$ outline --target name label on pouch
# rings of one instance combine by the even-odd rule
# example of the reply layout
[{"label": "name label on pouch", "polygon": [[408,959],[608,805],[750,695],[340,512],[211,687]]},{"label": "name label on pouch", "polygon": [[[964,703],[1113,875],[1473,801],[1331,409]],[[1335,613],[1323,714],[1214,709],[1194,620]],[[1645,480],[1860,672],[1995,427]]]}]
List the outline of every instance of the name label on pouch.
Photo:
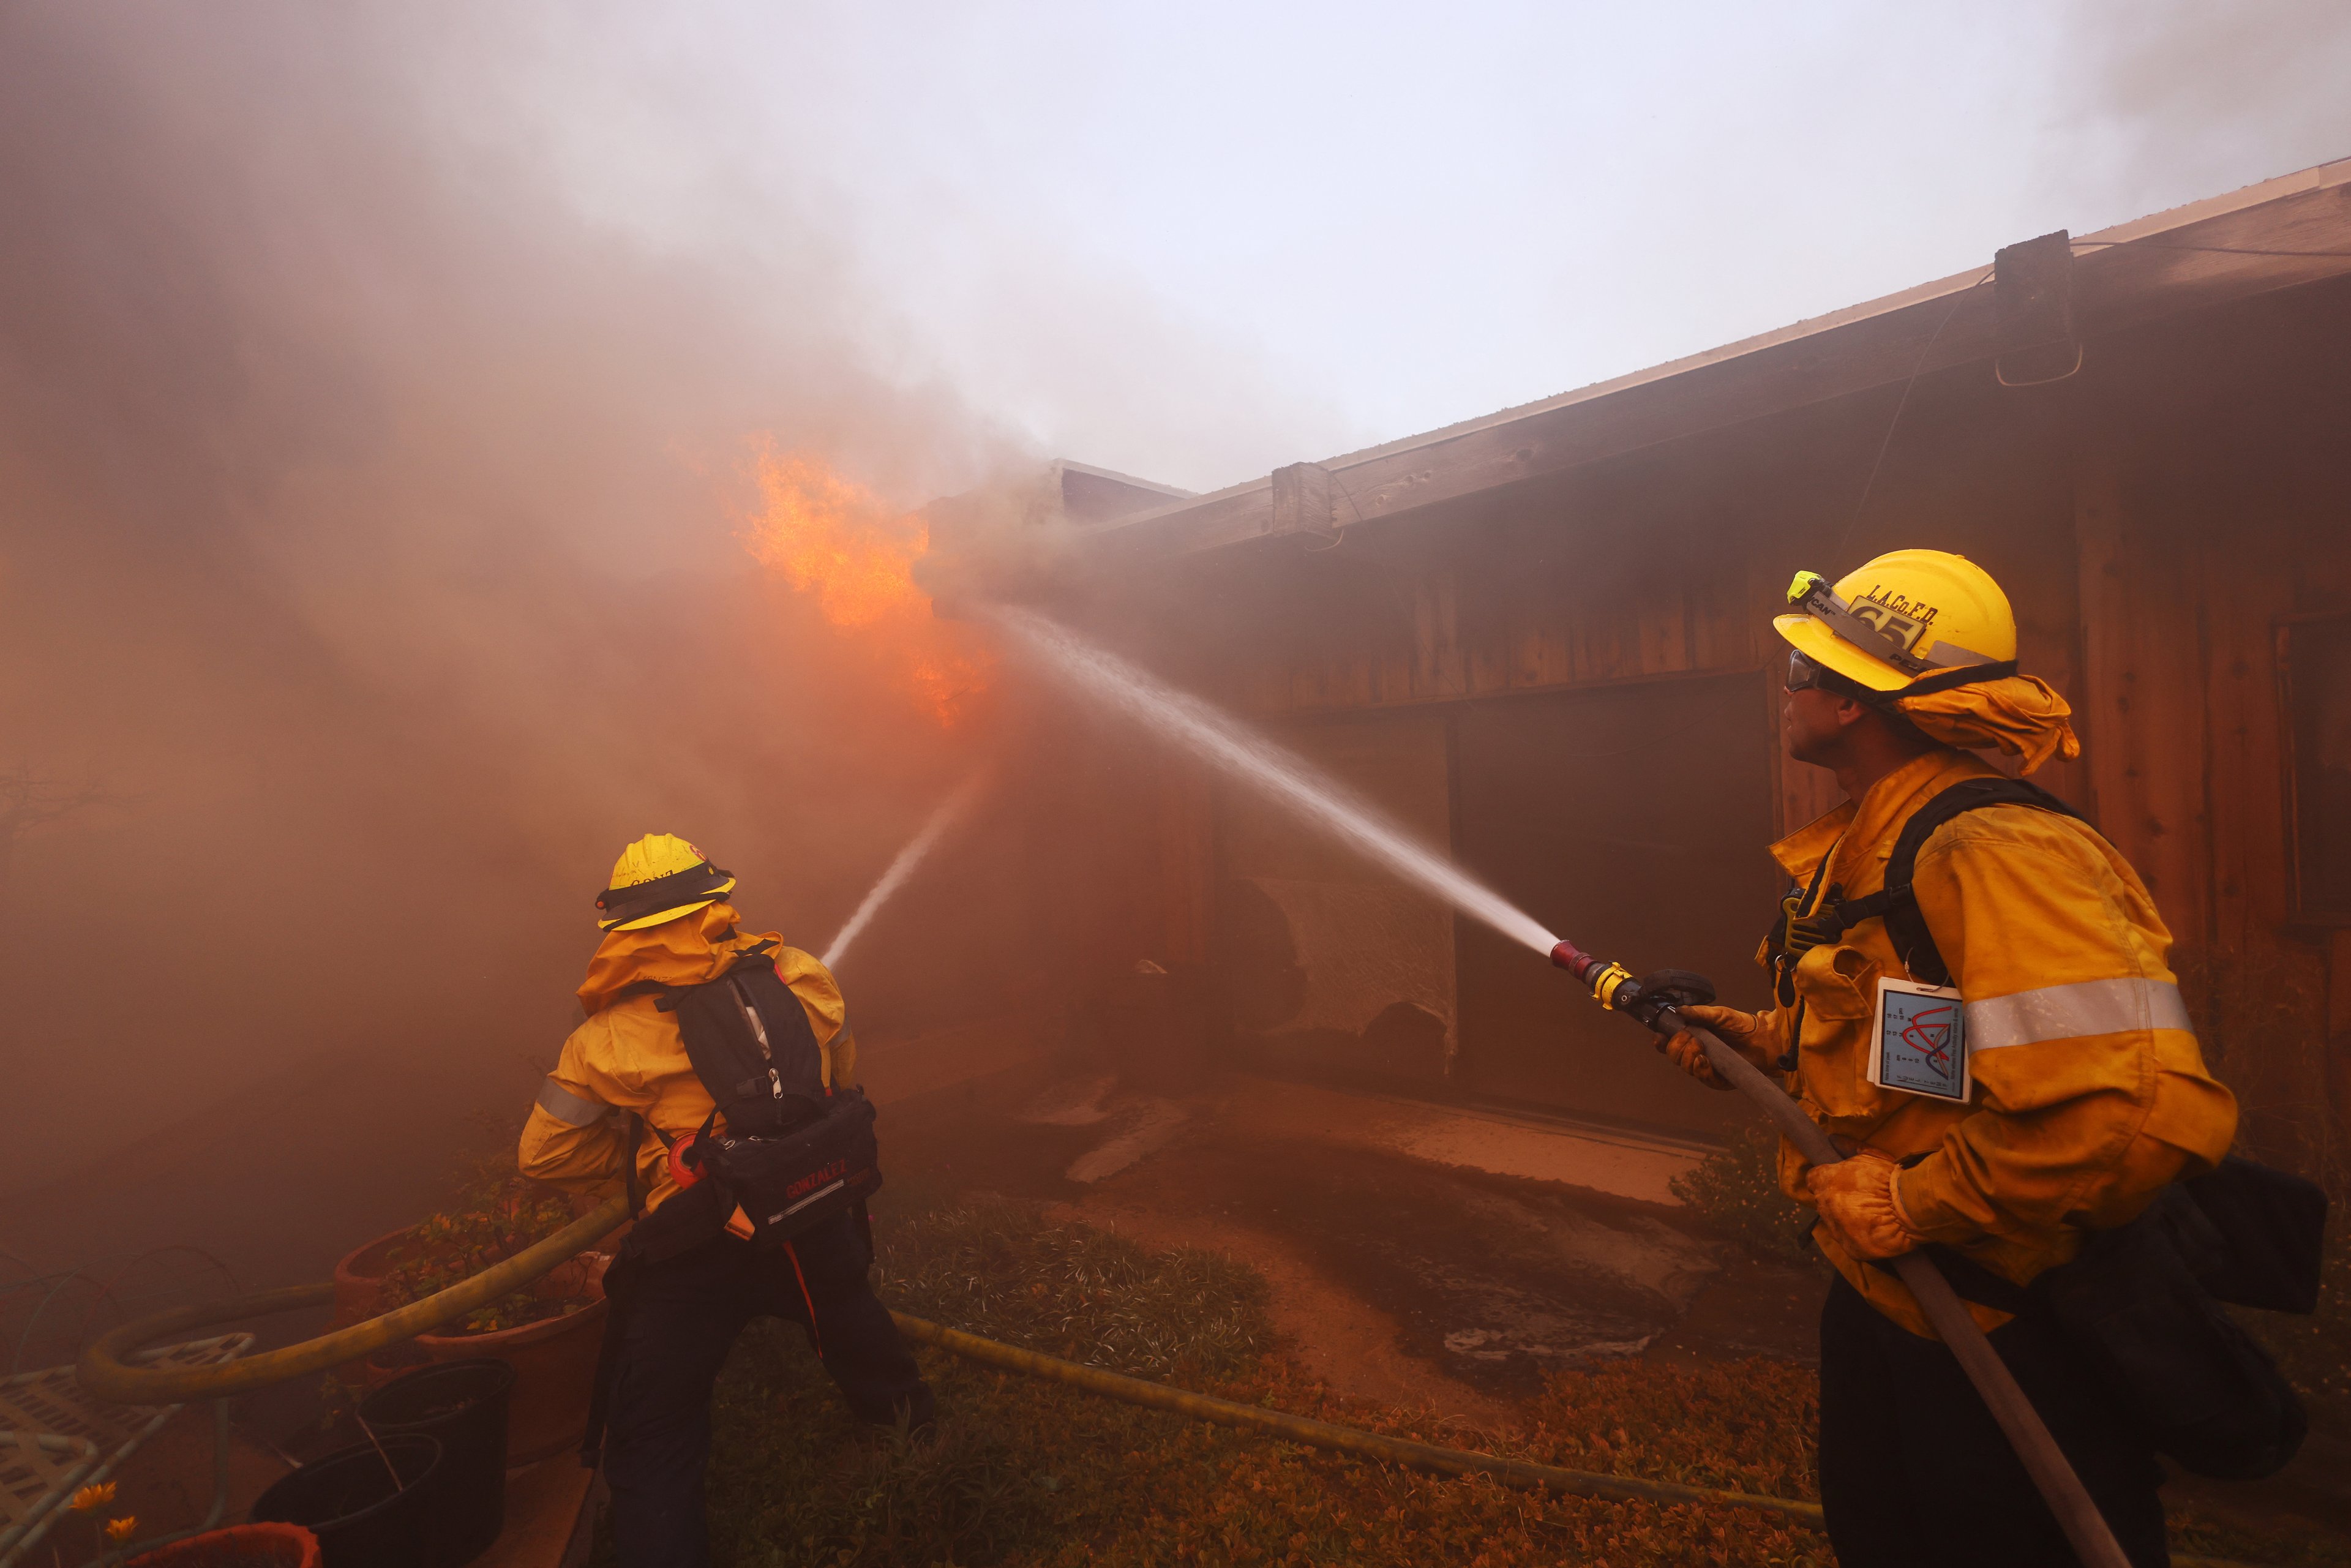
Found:
[{"label": "name label on pouch", "polygon": [[1971,1097],[1972,1082],[1964,1029],[1964,1009],[1960,992],[1955,988],[1928,986],[1906,980],[1880,978],[1868,1070],[1869,1082],[1877,1086],[1964,1103]]},{"label": "name label on pouch", "polygon": [[789,1205],[783,1209],[768,1217],[768,1224],[777,1224],[844,1186],[846,1183],[846,1177],[834,1181],[821,1189]]},{"label": "name label on pouch", "polygon": [[818,1169],[793,1181],[787,1188],[785,1195],[788,1198],[796,1198],[820,1184],[831,1182],[835,1184],[848,1174],[848,1162],[845,1157],[837,1159]]}]

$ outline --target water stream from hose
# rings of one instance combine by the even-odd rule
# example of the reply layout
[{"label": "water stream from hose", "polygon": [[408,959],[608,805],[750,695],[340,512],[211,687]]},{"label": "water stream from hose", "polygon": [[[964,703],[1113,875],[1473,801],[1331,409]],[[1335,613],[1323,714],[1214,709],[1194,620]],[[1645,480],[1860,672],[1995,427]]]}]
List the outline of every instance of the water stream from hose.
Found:
[{"label": "water stream from hose", "polygon": [[917,834],[903,848],[822,954],[820,961],[829,969],[835,968],[852,943],[886,903],[906,883],[940,839],[966,814],[979,794],[987,774],[976,771],[946,799]]},{"label": "water stream from hose", "polygon": [[1381,814],[1311,763],[1196,696],[1171,688],[1150,674],[1033,611],[1000,605],[987,612],[1073,685],[1186,747],[1228,774],[1256,788],[1301,819],[1514,941],[1547,956],[1557,941],[1541,924]]}]

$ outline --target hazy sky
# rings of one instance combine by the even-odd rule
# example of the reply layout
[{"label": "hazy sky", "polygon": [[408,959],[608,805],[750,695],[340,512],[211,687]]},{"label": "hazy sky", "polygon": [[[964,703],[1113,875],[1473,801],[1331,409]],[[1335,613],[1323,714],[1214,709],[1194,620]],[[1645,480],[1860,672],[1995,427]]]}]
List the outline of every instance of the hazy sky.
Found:
[{"label": "hazy sky", "polygon": [[2230,4],[1192,4],[1181,6],[1089,4],[559,8],[487,49],[483,128],[526,102],[575,197],[622,228],[675,244],[829,251],[852,287],[856,331],[892,377],[941,382],[1045,450],[1201,488],[1541,397],[1987,262],[1996,246],[2064,225],[2079,233],[2351,152],[2351,6],[2335,0],[2234,0]]}]

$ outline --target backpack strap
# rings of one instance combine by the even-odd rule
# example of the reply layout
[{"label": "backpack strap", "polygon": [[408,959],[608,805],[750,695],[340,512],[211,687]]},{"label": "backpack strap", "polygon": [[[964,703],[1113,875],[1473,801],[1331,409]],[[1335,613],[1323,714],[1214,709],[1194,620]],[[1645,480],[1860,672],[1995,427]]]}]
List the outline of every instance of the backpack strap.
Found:
[{"label": "backpack strap", "polygon": [[[738,953],[726,970],[708,981],[665,989],[655,1005],[675,1018],[685,1053],[695,1075],[712,1096],[715,1114],[723,1113],[736,1136],[772,1137],[820,1114],[829,1090],[823,1080],[823,1053],[803,1005],[777,970],[772,953],[778,944],[763,940]],[[696,1140],[708,1138],[706,1124]]]},{"label": "backpack strap", "polygon": [[2025,805],[2083,821],[2088,821],[2067,803],[2028,781],[2004,777],[1967,779],[1937,794],[1906,820],[1889,857],[1883,889],[1859,899],[1837,901],[1811,919],[1791,922],[1791,936],[1811,936],[1805,946],[1840,939],[1845,931],[1870,918],[1883,918],[1896,951],[1913,977],[1926,985],[1949,986],[1951,976],[1916,898],[1914,883],[1917,856],[1927,839],[1939,827],[1966,812],[1998,804]]},{"label": "backpack strap", "polygon": [[637,1177],[637,1154],[641,1146],[643,1131],[651,1124],[638,1113],[632,1111],[628,1114],[623,1161],[623,1186],[628,1217],[632,1219],[642,1218],[644,1195]]}]

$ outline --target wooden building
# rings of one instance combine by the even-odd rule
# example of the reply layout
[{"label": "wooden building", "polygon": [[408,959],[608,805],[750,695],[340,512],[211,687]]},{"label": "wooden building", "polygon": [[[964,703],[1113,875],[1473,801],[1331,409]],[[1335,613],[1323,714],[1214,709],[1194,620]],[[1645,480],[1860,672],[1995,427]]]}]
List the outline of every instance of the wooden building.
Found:
[{"label": "wooden building", "polygon": [[[2086,753],[2039,779],[2088,811],[2152,885],[2254,1143],[2324,1161],[2351,1120],[2351,160],[2079,238],[2046,235],[1907,292],[1560,397],[1191,497],[1076,467],[1054,483],[1083,502],[1035,518],[1058,541],[1061,611],[1155,670],[1250,716],[1560,932],[1629,962],[1708,971],[1730,1000],[1761,1002],[1752,953],[1782,887],[1763,846],[1836,803],[1828,776],[1782,758],[1776,731],[1782,646],[1768,624],[1797,568],[1837,576],[1884,549],[1915,545],[1964,552],[2004,584],[2021,621],[2023,664],[2072,699]],[[1708,1135],[1740,1111],[1679,1079],[1537,957],[1271,812],[1248,791],[1193,777],[1128,734],[1104,735],[1101,768],[1152,831],[1103,881],[1089,919],[1173,968],[1196,972],[1236,1048],[1270,1065],[1373,1073],[1396,1085]]]}]

